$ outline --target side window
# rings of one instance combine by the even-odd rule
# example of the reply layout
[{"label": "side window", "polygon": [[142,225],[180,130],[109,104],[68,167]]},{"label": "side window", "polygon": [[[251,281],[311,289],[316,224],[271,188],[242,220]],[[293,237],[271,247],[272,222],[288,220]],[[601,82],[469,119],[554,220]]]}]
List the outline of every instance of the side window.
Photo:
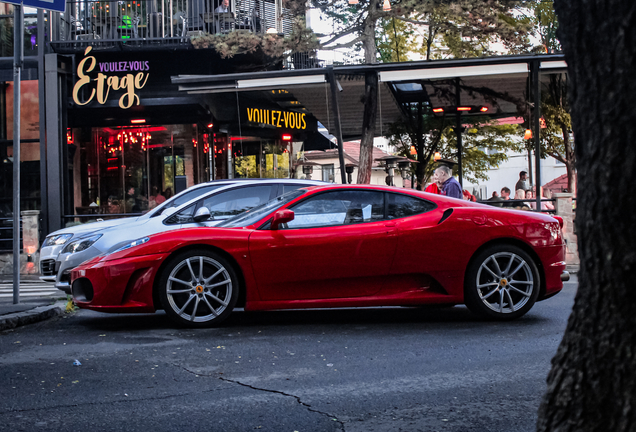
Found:
[{"label": "side window", "polygon": [[423,213],[433,210],[436,206],[431,202],[407,195],[392,193],[388,193],[388,219],[396,219]]},{"label": "side window", "polygon": [[[243,187],[215,194],[201,200],[195,205],[188,207],[169,219],[166,223],[177,223],[181,224],[193,222],[192,218],[195,208],[199,208],[203,206],[207,207],[210,212],[211,219],[222,220],[238,214],[269,201],[272,188],[272,185],[265,186]],[[176,221],[172,222],[173,218]]]},{"label": "side window", "polygon": [[194,210],[197,204],[193,204],[168,218],[164,223],[169,225],[189,223],[192,222],[192,218],[194,214]]},{"label": "side window", "polygon": [[209,185],[190,190],[186,190],[185,192],[174,198],[170,201],[159,211],[152,215],[152,217],[158,216],[162,214],[164,210],[169,208],[181,206],[183,204],[197,197],[208,193],[225,185]]},{"label": "side window", "polygon": [[355,191],[337,191],[320,194],[306,200],[291,209],[295,212],[295,219],[287,223],[287,228],[291,229],[298,228],[321,227],[355,224],[377,221],[384,219],[384,196],[383,192],[367,191]]}]

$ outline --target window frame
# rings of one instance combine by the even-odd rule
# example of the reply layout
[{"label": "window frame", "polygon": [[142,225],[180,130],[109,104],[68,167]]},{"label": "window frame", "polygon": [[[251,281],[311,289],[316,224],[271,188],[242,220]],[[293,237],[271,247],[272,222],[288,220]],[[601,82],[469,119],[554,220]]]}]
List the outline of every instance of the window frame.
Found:
[{"label": "window frame", "polygon": [[[218,194],[237,191],[241,189],[261,187],[265,186],[270,188],[270,193],[267,202],[268,202],[274,198],[276,198],[278,189],[276,184],[267,183],[269,184],[262,184],[242,185],[235,188],[227,189],[217,192],[213,191],[209,194],[198,198],[195,202],[187,206],[167,217],[162,223],[169,226],[180,225],[190,223],[195,223],[194,221],[188,222],[180,222],[170,223],[168,220],[180,213],[192,207],[194,207],[192,214],[195,215],[197,211],[201,207],[204,200]],[[215,219],[209,219],[206,221],[202,221],[201,223],[210,221]],[[232,217],[234,216],[228,216],[228,219]],[[217,219],[220,221],[224,219]]]},{"label": "window frame", "polygon": [[[435,202],[409,194],[397,192],[369,189],[364,191],[377,192],[383,194],[383,214],[382,219],[352,224],[346,224],[322,226],[310,226],[295,228],[290,228],[284,227],[283,230],[291,230],[310,229],[329,228],[347,226],[358,226],[364,224],[398,220],[420,215],[433,211],[439,207]],[[424,201],[433,205],[433,207],[429,210],[424,212],[402,217],[400,218],[388,219],[389,203],[388,198],[389,194],[400,195],[406,196],[418,200]],[[299,201],[295,202],[290,206],[286,208],[291,210],[305,202],[318,196],[329,193],[351,191],[358,192],[362,191],[360,189],[348,188],[341,189],[334,189],[325,191],[321,191],[311,195]],[[271,217],[258,228],[258,230],[271,230]]]}]

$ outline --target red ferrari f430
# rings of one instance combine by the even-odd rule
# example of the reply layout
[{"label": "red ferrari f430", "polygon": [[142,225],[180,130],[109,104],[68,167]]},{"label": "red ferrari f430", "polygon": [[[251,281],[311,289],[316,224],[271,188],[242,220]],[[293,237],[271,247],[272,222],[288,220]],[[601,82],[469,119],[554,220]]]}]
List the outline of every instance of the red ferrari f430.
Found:
[{"label": "red ferrari f430", "polygon": [[105,312],[127,313],[164,311],[177,323],[194,327],[214,326],[222,322],[238,306],[246,311],[301,308],[438,305],[465,304],[473,313],[489,319],[508,320],[520,317],[529,311],[536,301],[544,300],[558,293],[569,276],[565,269],[562,221],[549,215],[504,209],[406,189],[363,185],[325,185],[296,190],[226,221],[215,227],[177,229],[130,241],[75,268],[72,273],[72,291],[74,300],[79,307]]}]

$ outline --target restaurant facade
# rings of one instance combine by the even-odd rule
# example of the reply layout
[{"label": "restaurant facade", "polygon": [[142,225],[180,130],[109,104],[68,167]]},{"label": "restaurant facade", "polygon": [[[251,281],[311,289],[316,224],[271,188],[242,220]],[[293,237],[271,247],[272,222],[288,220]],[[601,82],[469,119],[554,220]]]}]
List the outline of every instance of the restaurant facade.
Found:
[{"label": "restaurant facade", "polygon": [[[66,14],[33,14],[31,34],[25,36],[25,60],[22,85],[21,169],[22,210],[40,210],[41,237],[66,225],[104,218],[143,213],[191,185],[215,179],[303,177],[303,152],[338,147],[318,133],[319,122],[341,141],[360,139],[366,74],[376,73],[380,82],[375,130],[378,136],[384,135],[391,123],[401,119],[413,119],[418,107],[444,106],[449,113],[455,113],[462,103],[475,110],[487,108],[493,117],[516,114],[519,103],[509,98],[528,99],[536,71],[563,73],[565,66],[561,55],[432,62],[324,67],[312,61],[306,64],[270,58],[260,51],[223,58],[213,49],[195,49],[189,38],[208,32],[212,23],[217,31],[220,17],[204,12],[200,21],[171,20],[152,34],[152,12],[147,12],[136,31],[95,26],[93,34],[64,24],[74,20],[88,29],[87,18],[99,2],[74,4]],[[0,63],[0,159],[0,174],[5,185],[11,185],[12,162],[12,93],[11,58],[1,58]],[[281,34],[288,28],[278,11],[280,0],[253,3]],[[461,79],[462,86],[479,88],[500,86],[501,99],[468,91],[453,93]],[[11,217],[11,187],[0,190],[0,221]],[[265,18],[260,27],[237,19],[220,31],[266,31]],[[6,233],[0,233],[3,240],[2,250],[11,250]],[[197,3],[184,3],[184,8],[191,12]],[[206,11],[213,10],[215,2],[201,6]],[[471,112],[463,112],[457,121],[470,116]],[[8,8],[0,20],[10,16]],[[231,5],[239,10],[238,0]]]}]

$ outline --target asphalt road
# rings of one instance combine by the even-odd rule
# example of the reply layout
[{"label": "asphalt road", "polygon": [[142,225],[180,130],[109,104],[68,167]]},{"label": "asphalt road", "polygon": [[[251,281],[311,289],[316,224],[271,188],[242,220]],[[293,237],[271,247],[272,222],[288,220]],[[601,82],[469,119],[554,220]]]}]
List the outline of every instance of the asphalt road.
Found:
[{"label": "asphalt road", "polygon": [[[575,277],[559,295],[536,305],[525,317],[511,323],[480,322],[464,306],[444,309],[421,308],[383,308],[245,313],[237,311],[222,328],[201,330],[175,329],[162,312],[154,315],[108,315],[87,311],[0,333],[0,430],[15,431],[222,431],[367,431],[534,431],[537,412],[552,357],[562,337],[577,286]],[[76,358],[82,366],[72,365]]]}]

